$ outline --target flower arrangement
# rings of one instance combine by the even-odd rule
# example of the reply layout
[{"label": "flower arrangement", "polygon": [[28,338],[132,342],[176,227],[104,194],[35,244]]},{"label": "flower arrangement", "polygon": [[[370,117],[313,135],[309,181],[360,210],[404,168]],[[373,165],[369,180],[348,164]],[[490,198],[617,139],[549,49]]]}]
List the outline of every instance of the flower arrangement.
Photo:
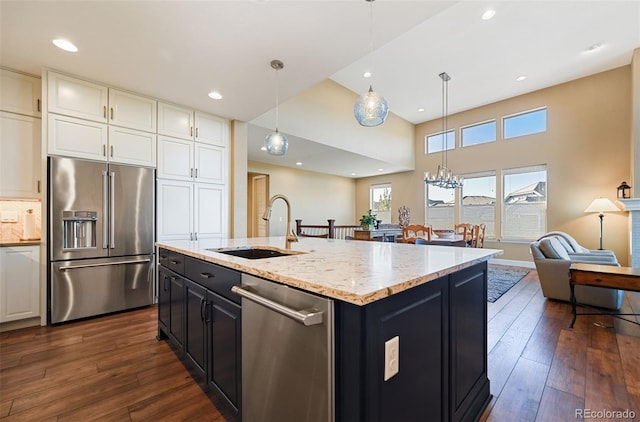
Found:
[{"label": "flower arrangement", "polygon": [[366,230],[372,230],[375,225],[377,221],[377,217],[376,214],[372,214],[372,210],[370,208],[367,213],[362,216],[360,220],[360,225]]}]

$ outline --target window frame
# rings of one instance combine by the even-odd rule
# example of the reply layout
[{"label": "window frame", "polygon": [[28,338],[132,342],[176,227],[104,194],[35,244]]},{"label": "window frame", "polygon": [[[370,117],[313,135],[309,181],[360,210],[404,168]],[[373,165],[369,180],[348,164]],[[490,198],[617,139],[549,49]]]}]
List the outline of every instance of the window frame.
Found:
[{"label": "window frame", "polygon": [[[461,148],[465,148],[474,146],[487,144],[492,142],[496,142],[498,138],[497,127],[497,119],[489,119],[487,120],[459,127],[460,133],[460,144]],[[478,143],[467,145],[464,144],[464,133],[465,129],[471,128],[488,124],[493,122],[494,126],[493,140],[486,141]]]},{"label": "window frame", "polygon": [[[376,214],[378,220],[381,220],[385,223],[391,223],[392,215],[391,215],[393,207],[392,203],[393,199],[393,191],[391,182],[386,182],[382,183],[371,184],[369,190],[369,209],[371,209],[373,214]],[[387,222],[386,219],[379,215],[381,211],[375,208],[374,207],[374,189],[386,189],[389,189],[390,200],[389,209],[388,211],[382,211],[384,213],[389,213]]]},{"label": "window frame", "polygon": [[[424,142],[424,155],[441,153],[446,150],[441,149],[434,151],[429,151],[429,138],[439,136],[445,135],[445,141],[447,145],[446,151],[456,150],[457,137],[456,135],[457,129],[449,129],[445,131],[440,131],[433,133],[425,135]],[[453,137],[453,141],[449,148],[448,136],[447,136],[450,132]]]},{"label": "window frame", "polygon": [[[501,178],[502,190],[500,221],[500,236],[502,240],[510,242],[528,242],[533,241],[543,235],[547,231],[548,209],[548,164],[541,164],[510,168],[502,170]],[[510,227],[506,222],[508,217],[507,208],[510,204],[506,203],[507,195],[513,192],[506,192],[506,177],[510,175],[529,173],[541,172],[545,171],[545,185],[544,216],[542,224],[537,233],[529,237],[525,236],[509,236],[505,235],[505,228]]]},{"label": "window frame", "polygon": [[[502,132],[501,134],[503,140],[507,140],[519,138],[536,134],[542,133],[546,133],[548,129],[548,110],[547,106],[540,107],[524,111],[507,115],[501,117],[502,122],[501,127]],[[507,137],[505,125],[507,120],[522,116],[529,114],[536,113],[545,110],[545,125],[544,130],[511,136]]]},{"label": "window frame", "polygon": [[493,185],[495,197],[492,207],[493,209],[493,217],[492,221],[472,221],[465,219],[464,214],[465,205],[464,204],[464,192],[465,186],[462,187],[459,194],[459,221],[464,223],[477,224],[484,223],[487,229],[485,233],[485,238],[496,238],[496,217],[498,214],[498,209],[497,205],[498,201],[498,172],[494,170],[485,171],[465,174],[463,175],[465,183],[470,179],[493,177]]}]

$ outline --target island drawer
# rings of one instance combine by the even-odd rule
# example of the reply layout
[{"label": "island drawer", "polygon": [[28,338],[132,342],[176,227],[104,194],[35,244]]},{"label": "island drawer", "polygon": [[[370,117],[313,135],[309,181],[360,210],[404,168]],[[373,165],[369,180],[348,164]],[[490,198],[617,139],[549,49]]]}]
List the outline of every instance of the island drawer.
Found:
[{"label": "island drawer", "polygon": [[213,291],[234,302],[240,304],[240,297],[230,291],[232,286],[241,284],[241,273],[218,265],[190,257],[184,257],[185,261],[185,273],[186,277],[199,284]]},{"label": "island drawer", "polygon": [[171,251],[166,249],[160,248],[158,254],[159,252],[158,260],[160,265],[170,269],[179,274],[184,275],[185,260],[185,256],[179,253]]}]

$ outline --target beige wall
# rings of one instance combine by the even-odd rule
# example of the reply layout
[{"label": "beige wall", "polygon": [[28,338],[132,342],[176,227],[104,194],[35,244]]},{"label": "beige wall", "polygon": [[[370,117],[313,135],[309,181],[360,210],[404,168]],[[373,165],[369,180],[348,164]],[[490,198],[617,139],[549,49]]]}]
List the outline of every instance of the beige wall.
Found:
[{"label": "beige wall", "polygon": [[[283,194],[289,199],[292,209],[292,223],[295,228],[295,219],[302,219],[304,224],[327,224],[327,219],[331,218],[335,219],[337,225],[349,225],[355,223],[355,183],[353,179],[284,167],[249,161],[248,168],[249,172],[268,174],[270,182],[269,189],[270,195]],[[286,230],[286,209],[283,201],[278,200],[274,204],[270,226],[270,236],[283,236]]]},{"label": "beige wall", "polygon": [[[603,196],[615,201],[617,186],[624,180],[630,180],[631,128],[631,70],[629,65],[619,68],[449,116],[448,128],[455,128],[492,119],[498,120],[498,140],[492,143],[456,149],[448,152],[448,164],[453,171],[461,174],[495,170],[497,177],[497,191],[500,192],[500,172],[505,169],[542,164],[547,164],[548,198],[547,230],[566,230],[586,247],[597,249],[599,240],[599,222],[596,214],[585,214],[584,210],[594,198]],[[394,175],[359,179],[356,185],[356,213],[360,214],[368,208],[369,186],[377,183],[392,182],[392,207],[395,211],[392,219],[397,222],[397,208],[403,204],[411,208],[412,222],[424,222],[424,171],[435,171],[441,159],[440,154],[424,155],[424,136],[441,131],[441,118],[416,126],[415,150],[417,170]],[[548,132],[507,140],[501,140],[500,117],[544,106],[548,109]],[[623,264],[628,254],[627,214],[621,212],[607,214],[604,225],[604,247],[615,251]],[[487,241],[485,247],[504,249],[503,259],[531,260],[527,242],[514,243]],[[499,220],[495,230],[499,234]],[[459,142],[459,131],[456,136]]]}]

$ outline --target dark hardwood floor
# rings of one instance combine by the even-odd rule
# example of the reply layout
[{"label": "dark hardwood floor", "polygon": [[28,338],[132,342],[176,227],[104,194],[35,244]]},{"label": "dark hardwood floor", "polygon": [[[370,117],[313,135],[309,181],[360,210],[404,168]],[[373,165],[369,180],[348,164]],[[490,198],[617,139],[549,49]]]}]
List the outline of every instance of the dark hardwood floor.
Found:
[{"label": "dark hardwood floor", "polygon": [[[156,340],[156,307],[52,327],[36,327],[0,333],[0,417],[1,421],[190,421],[225,421],[222,416],[177,359],[166,342]],[[635,411],[636,420],[640,419],[640,327],[608,316],[579,316],[574,328],[570,330],[571,310],[568,304],[545,300],[542,296],[536,272],[532,271],[496,302],[489,304],[489,375],[493,397],[481,421],[576,421],[576,409]],[[625,308],[640,313],[640,294],[626,293]]]}]

